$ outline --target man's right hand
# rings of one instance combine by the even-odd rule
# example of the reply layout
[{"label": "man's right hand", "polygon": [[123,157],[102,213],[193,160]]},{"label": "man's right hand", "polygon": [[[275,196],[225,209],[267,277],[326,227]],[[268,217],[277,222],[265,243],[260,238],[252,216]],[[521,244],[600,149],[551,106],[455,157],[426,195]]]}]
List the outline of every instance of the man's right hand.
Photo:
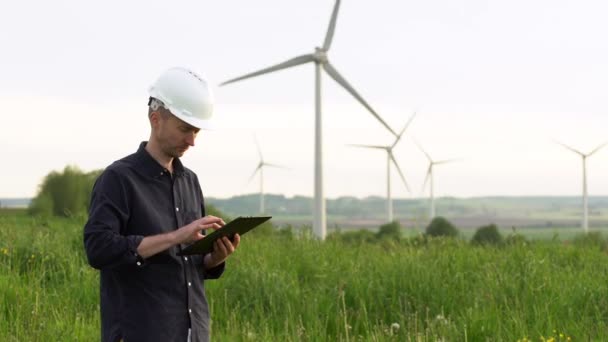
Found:
[{"label": "man's right hand", "polygon": [[200,232],[205,229],[218,229],[225,225],[225,222],[221,218],[210,215],[208,215],[192,222],[189,224],[179,228],[173,232],[174,244],[182,244],[191,243],[200,240],[205,236]]}]

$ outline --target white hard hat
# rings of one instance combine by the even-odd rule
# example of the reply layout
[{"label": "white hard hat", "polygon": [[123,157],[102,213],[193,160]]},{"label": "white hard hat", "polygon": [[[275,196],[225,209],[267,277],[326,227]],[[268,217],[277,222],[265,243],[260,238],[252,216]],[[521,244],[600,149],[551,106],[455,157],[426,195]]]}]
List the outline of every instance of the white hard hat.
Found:
[{"label": "white hard hat", "polygon": [[209,121],[212,115],[214,102],[212,93],[207,81],[194,72],[188,69],[179,67],[175,67],[169,69],[162,73],[156,81],[149,89],[149,96],[162,102],[163,106],[175,116],[187,123],[199,129],[208,129],[212,128]]}]

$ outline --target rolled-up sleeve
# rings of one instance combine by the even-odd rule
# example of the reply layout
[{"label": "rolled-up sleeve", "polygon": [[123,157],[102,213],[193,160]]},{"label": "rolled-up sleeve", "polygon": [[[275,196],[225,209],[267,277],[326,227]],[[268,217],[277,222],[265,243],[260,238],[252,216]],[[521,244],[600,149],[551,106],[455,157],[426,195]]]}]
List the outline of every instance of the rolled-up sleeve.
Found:
[{"label": "rolled-up sleeve", "polygon": [[84,245],[89,264],[96,269],[112,268],[131,265],[136,266],[141,264],[141,259],[137,253],[137,248],[143,239],[141,235],[120,235],[126,225],[129,218],[129,210],[126,192],[118,174],[110,170],[106,170],[98,179],[93,188],[89,212],[89,217],[84,229]]}]

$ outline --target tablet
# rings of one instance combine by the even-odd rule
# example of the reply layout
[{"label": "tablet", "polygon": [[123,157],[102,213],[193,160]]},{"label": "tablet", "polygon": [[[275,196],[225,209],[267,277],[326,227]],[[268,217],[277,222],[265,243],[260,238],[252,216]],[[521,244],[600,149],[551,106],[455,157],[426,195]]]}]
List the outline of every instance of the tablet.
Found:
[{"label": "tablet", "polygon": [[231,240],[232,240],[235,234],[243,235],[254,228],[269,220],[273,216],[266,216],[262,217],[239,217],[231,221],[222,227],[205,236],[204,238],[193,243],[181,251],[178,255],[182,255],[205,254],[213,251],[213,243],[219,238],[226,236]]}]

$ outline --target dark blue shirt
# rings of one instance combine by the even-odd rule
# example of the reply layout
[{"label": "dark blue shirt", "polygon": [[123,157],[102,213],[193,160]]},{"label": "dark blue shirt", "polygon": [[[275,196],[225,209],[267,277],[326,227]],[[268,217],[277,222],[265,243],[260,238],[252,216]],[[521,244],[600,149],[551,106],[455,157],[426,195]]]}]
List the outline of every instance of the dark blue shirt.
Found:
[{"label": "dark blue shirt", "polygon": [[98,178],[93,188],[88,221],[84,228],[84,245],[90,265],[100,271],[100,298],[102,341],[106,342],[122,340],[126,342],[139,341],[186,342],[189,328],[192,342],[207,341],[209,337],[209,312],[204,290],[204,279],[217,278],[223,273],[224,263],[210,270],[204,270],[202,255],[180,257],[176,254],[186,245],[175,246],[144,260],[137,254],[137,247],[144,237],[170,232],[204,216],[204,200],[197,176],[176,158],[173,163],[173,175],[164,168],[149,155],[143,141],[137,152],[113,163]]}]

